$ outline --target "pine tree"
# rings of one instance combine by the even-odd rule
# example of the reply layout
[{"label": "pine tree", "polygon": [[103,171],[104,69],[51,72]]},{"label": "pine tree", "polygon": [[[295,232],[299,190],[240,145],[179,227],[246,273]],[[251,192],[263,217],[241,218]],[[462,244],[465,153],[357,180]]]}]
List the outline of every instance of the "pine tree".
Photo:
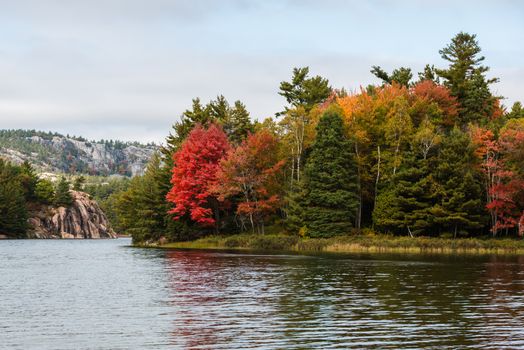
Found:
[{"label": "pine tree", "polygon": [[305,216],[303,203],[305,198],[304,185],[303,181],[297,181],[288,193],[285,199],[286,206],[284,209],[286,216],[285,222],[285,226],[288,231],[292,233],[298,233],[302,235],[306,234],[306,230],[304,220],[305,220]]},{"label": "pine tree", "polygon": [[27,213],[25,205],[24,193],[22,185],[15,179],[2,179],[0,182],[0,230],[2,233],[13,234],[17,237],[23,237],[27,226],[26,222],[27,218]]},{"label": "pine tree", "polygon": [[194,127],[199,124],[204,126],[214,120],[211,114],[210,104],[203,106],[199,98],[192,99],[192,108],[184,111],[180,118],[180,121],[175,122],[172,127],[172,131],[166,139],[166,145],[161,150],[165,158],[171,158],[173,153],[177,150]]},{"label": "pine tree", "polygon": [[76,191],[82,191],[86,180],[84,176],[80,175],[75,178],[73,185],[73,189]]},{"label": "pine tree", "polygon": [[[332,89],[329,85],[329,81],[319,76],[309,77],[309,67],[305,67],[301,68],[294,68],[291,82],[284,81],[280,83],[280,95],[286,98],[287,102],[293,107],[303,107],[307,113],[317,104],[325,101],[332,94]],[[286,107],[286,110],[279,114],[284,114],[289,110]]]},{"label": "pine tree", "polygon": [[448,69],[437,69],[436,73],[444,79],[444,85],[448,87],[453,95],[458,99],[461,107],[459,111],[459,125],[463,127],[472,122],[485,124],[494,112],[498,98],[493,96],[489,90],[489,85],[498,81],[498,78],[486,79],[486,73],[490,69],[482,64],[485,58],[479,55],[481,50],[476,39],[476,35],[460,32],[453,38],[451,43],[439,52],[444,60],[450,61],[450,65]]},{"label": "pine tree", "polygon": [[423,71],[418,73],[419,81],[419,82],[426,81],[430,81],[436,84],[439,84],[439,78],[436,72],[434,65],[432,65],[426,64]]},{"label": "pine tree", "polygon": [[431,211],[433,208],[438,191],[438,187],[430,173],[431,165],[431,160],[422,158],[420,155],[411,154],[403,165],[385,188],[380,191],[373,214],[373,221],[377,228],[394,233],[415,236],[413,235],[430,234],[434,226],[433,219],[434,215]]},{"label": "pine tree", "polygon": [[55,196],[55,190],[52,182],[46,179],[40,179],[37,184],[36,186],[35,193],[36,201],[43,204],[50,204],[52,203]]},{"label": "pine tree", "polygon": [[164,161],[173,155],[197,124],[206,127],[213,123],[220,125],[228,137],[229,140],[235,144],[239,144],[250,133],[254,132],[254,126],[251,121],[247,110],[244,104],[240,101],[236,101],[232,108],[227,100],[223,95],[219,95],[216,99],[203,106],[199,98],[193,99],[193,103],[192,108],[185,111],[180,118],[172,127],[173,130],[167,138],[166,145],[161,149],[165,157]]},{"label": "pine tree", "polygon": [[229,135],[229,139],[232,143],[237,145],[241,143],[249,134],[254,132],[254,126],[250,119],[249,113],[243,103],[239,101],[236,101],[234,107],[230,111],[230,115],[231,131]]},{"label": "pine tree", "polygon": [[212,118],[211,122],[212,121],[224,123],[228,121],[230,116],[230,106],[227,100],[223,95],[219,95],[215,100],[210,101],[207,107]]},{"label": "pine tree", "polygon": [[518,101],[513,103],[511,110],[506,116],[507,119],[517,119],[524,118],[524,109],[521,102]]},{"label": "pine tree", "polygon": [[68,207],[73,204],[73,199],[70,192],[70,184],[66,179],[66,178],[62,176],[56,187],[55,193],[54,204],[58,207]]},{"label": "pine tree", "polygon": [[20,179],[20,169],[0,159],[0,232],[7,234],[11,236],[20,238],[24,237],[27,226],[27,214],[25,196],[25,191]]},{"label": "pine tree", "polygon": [[158,154],[155,154],[150,161],[144,175],[133,178],[127,190],[122,193],[117,194],[117,198],[114,201],[116,212],[119,218],[119,225],[126,233],[131,235],[135,243],[157,239],[165,232],[165,224],[164,217],[167,211],[165,196],[162,195],[159,185],[156,181],[155,176],[156,172],[160,169],[160,158]]},{"label": "pine tree", "polygon": [[435,215],[435,221],[445,230],[453,233],[455,237],[459,233],[466,233],[469,231],[481,228],[484,224],[482,217],[485,213],[483,209],[481,185],[477,178],[474,170],[475,160],[474,152],[468,135],[455,128],[443,141],[435,176],[440,185],[442,192],[438,205],[439,211],[439,215]]},{"label": "pine tree", "polygon": [[165,198],[165,194],[162,190],[161,183],[159,180],[159,174],[161,171],[161,166],[159,157],[156,154],[151,160],[138,188],[139,200],[134,202],[138,204],[135,209],[138,217],[140,218],[139,225],[135,230],[137,229],[142,233],[142,237],[148,239],[158,239],[164,232],[166,225],[165,217],[167,214],[168,207]]},{"label": "pine tree", "polygon": [[327,111],[321,118],[317,127],[317,136],[312,148],[310,156],[306,164],[304,184],[304,220],[307,230],[307,234],[311,237],[328,237],[341,234],[347,234],[353,226],[353,222],[357,211],[358,204],[356,166],[353,156],[350,152],[351,148],[344,134],[342,117],[335,111]]},{"label": "pine tree", "polygon": [[372,66],[371,73],[378,78],[382,80],[383,84],[393,84],[394,82],[403,86],[410,87],[410,82],[413,76],[410,68],[401,67],[397,69],[393,70],[393,71],[390,75],[379,66]]},{"label": "pine tree", "polygon": [[162,237],[166,237],[171,241],[190,239],[193,231],[186,221],[174,221],[168,211],[171,207],[165,198],[170,188],[171,164],[162,164],[161,154],[154,154],[148,165],[144,175],[134,177],[125,191],[116,193],[108,198],[113,205],[115,213],[118,219],[118,230],[131,235],[134,243],[157,241]]},{"label": "pine tree", "polygon": [[19,175],[22,187],[23,187],[26,200],[29,201],[34,201],[36,198],[35,192],[37,184],[39,180],[35,170],[32,166],[28,161],[24,161],[20,166],[20,175]]}]

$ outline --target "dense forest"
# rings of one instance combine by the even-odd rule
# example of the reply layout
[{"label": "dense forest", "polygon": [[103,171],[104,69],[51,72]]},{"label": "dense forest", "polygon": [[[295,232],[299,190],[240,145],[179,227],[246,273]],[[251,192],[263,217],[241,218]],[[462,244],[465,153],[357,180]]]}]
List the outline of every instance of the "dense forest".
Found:
[{"label": "dense forest", "polygon": [[[490,76],[475,35],[460,32],[439,53],[448,66],[440,68],[428,64],[416,77],[410,68],[401,67],[389,72],[376,65],[370,71],[383,83],[364,87],[355,92],[333,88],[326,78],[310,75],[308,67],[294,69],[290,80],[281,82],[278,93],[287,101],[281,112],[262,121],[253,121],[244,104],[238,100],[231,105],[222,95],[205,104],[198,97],[175,124],[162,149],[152,157],[144,174],[108,187],[99,185],[86,189],[102,202],[117,231],[131,234],[135,243],[185,240],[218,233],[229,234],[246,231],[256,233],[279,232],[306,237],[330,237],[369,230],[403,236],[463,237],[482,236],[521,236],[524,232],[524,110],[518,101],[508,110],[490,87],[499,80]],[[3,190],[24,192],[23,187],[3,184]]]},{"label": "dense forest", "polygon": [[222,95],[205,105],[197,97],[175,125],[163,150],[152,159],[145,175],[132,179],[127,190],[112,194],[113,208],[119,219],[117,228],[133,235],[135,242],[154,241],[162,237],[175,241],[215,233],[229,234],[244,231],[263,233],[269,229],[309,237],[326,237],[365,230],[410,236],[437,236],[446,237],[522,235],[524,228],[524,110],[518,101],[507,111],[501,102],[502,98],[493,94],[490,87],[497,79],[489,76],[476,36],[461,31],[439,53],[449,65],[442,69],[429,64],[415,77],[410,68],[401,67],[389,73],[374,65],[370,72],[382,81],[382,85],[366,87],[352,93],[331,87],[327,79],[310,75],[309,68],[295,68],[290,81],[281,81],[279,93],[288,102],[281,112],[261,122],[252,122],[244,104],[238,101],[231,106]]}]

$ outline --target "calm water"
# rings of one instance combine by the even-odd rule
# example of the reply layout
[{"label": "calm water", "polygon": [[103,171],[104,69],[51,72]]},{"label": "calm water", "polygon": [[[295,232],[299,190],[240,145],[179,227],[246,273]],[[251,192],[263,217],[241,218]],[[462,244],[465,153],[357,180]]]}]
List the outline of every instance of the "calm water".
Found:
[{"label": "calm water", "polygon": [[0,241],[0,349],[157,349],[170,348],[227,349],[250,348],[268,349],[393,348],[515,348],[524,347],[524,257],[449,258],[377,256],[328,256],[318,257],[219,253],[196,251],[164,251],[129,248],[129,239],[94,241],[43,240],[23,241]]}]

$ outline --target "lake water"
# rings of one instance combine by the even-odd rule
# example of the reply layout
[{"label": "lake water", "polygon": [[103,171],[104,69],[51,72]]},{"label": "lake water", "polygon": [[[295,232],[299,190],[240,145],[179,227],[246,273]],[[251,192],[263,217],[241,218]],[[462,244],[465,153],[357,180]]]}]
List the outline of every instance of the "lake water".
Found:
[{"label": "lake water", "polygon": [[167,251],[131,248],[127,239],[113,240],[36,240],[0,241],[0,349],[252,349],[419,348],[524,348],[524,257],[443,257],[367,255],[321,256],[299,256],[225,253],[198,251]]}]

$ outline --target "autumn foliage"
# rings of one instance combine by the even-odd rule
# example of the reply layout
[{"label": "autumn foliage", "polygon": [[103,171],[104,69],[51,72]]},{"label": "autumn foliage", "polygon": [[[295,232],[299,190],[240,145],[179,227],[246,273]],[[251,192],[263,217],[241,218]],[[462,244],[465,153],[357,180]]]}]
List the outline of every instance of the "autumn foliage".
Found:
[{"label": "autumn foliage", "polygon": [[473,129],[472,136],[477,146],[477,154],[482,163],[482,170],[485,176],[485,182],[487,197],[486,207],[489,211],[491,216],[491,231],[495,235],[501,230],[506,230],[516,228],[520,236],[524,234],[524,132],[524,123],[520,120],[512,120],[501,131],[497,139],[492,131],[487,129],[478,127]]},{"label": "autumn foliage", "polygon": [[450,91],[446,87],[437,84],[429,80],[423,80],[415,85],[413,88],[413,95],[425,102],[434,103],[441,112],[441,116],[440,123],[446,127],[452,127],[455,123],[458,113],[459,105],[456,98],[451,95]]},{"label": "autumn foliage", "polygon": [[[233,108],[222,95],[205,106],[196,98],[192,108],[184,112],[167,141],[163,163],[171,177],[170,183],[142,188],[157,188],[167,194],[170,219],[154,221],[174,223],[178,231],[170,236],[177,239],[197,230],[198,235],[220,230],[228,234],[250,230],[263,233],[268,225],[292,234],[325,237],[370,229],[399,235],[455,237],[481,235],[524,234],[524,115],[521,104],[516,103],[507,114],[498,97],[492,94],[489,86],[498,79],[488,77],[488,67],[482,66],[483,57],[474,35],[459,33],[440,53],[450,66],[440,69],[427,65],[416,79],[409,68],[401,67],[389,74],[379,67],[373,67],[372,73],[382,80],[381,84],[364,87],[352,92],[332,88],[327,80],[318,76],[309,76],[309,68],[295,68],[290,81],[281,82],[279,93],[288,104],[272,118],[251,122],[245,105],[238,101]],[[160,177],[143,177],[143,182],[164,178],[160,170]],[[155,209],[145,208],[140,212],[151,213]],[[170,229],[167,224],[156,232]],[[139,228],[144,232],[150,230],[148,226]]]},{"label": "autumn foliage", "polygon": [[238,202],[236,213],[242,227],[248,223],[252,230],[264,231],[264,219],[269,215],[274,213],[281,205],[281,187],[279,176],[285,161],[278,159],[278,140],[265,129],[254,134],[249,135],[237,148],[231,150],[221,162],[217,177],[217,184],[214,189],[221,201],[238,197]]},{"label": "autumn foliage", "polygon": [[216,224],[220,204],[216,196],[210,191],[215,182],[220,161],[227,153],[230,148],[226,135],[221,128],[215,124],[212,124],[206,129],[198,125],[191,131],[179,150],[173,156],[174,164],[171,181],[172,187],[167,196],[167,200],[176,206],[169,212],[179,219],[186,214],[195,222],[203,226],[212,226]]}]

